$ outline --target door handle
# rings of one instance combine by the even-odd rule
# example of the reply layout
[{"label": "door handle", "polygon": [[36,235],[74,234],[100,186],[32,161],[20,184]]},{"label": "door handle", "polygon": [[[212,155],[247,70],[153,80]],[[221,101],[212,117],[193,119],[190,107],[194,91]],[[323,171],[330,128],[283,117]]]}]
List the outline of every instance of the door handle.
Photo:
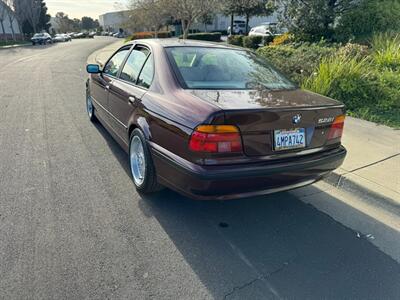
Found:
[{"label": "door handle", "polygon": [[129,103],[133,104],[137,104],[136,103],[139,99],[135,96],[131,96],[128,98],[129,102]]}]

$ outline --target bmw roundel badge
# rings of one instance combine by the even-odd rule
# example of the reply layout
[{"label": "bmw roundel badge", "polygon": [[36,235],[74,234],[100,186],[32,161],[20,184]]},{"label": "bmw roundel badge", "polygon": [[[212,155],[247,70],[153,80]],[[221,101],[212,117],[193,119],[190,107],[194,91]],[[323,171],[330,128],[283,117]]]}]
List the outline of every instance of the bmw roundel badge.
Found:
[{"label": "bmw roundel badge", "polygon": [[301,121],[301,116],[302,118],[301,114],[297,114],[293,116],[292,119],[293,124],[299,124]]}]

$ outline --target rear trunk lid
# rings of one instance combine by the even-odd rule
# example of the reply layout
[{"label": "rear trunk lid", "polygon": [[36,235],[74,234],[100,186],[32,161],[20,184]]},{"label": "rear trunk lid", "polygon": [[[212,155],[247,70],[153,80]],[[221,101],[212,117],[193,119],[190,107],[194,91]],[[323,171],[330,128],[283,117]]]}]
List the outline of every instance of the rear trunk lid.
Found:
[{"label": "rear trunk lid", "polygon": [[[230,90],[226,91],[192,90],[193,94],[220,107],[224,113],[224,123],[238,126],[242,135],[244,151],[247,156],[279,156],[302,152],[307,152],[311,149],[322,150],[327,147],[340,143],[340,139],[328,140],[327,136],[331,125],[335,118],[345,112],[343,104],[335,100],[310,92],[297,89],[296,90],[278,91]],[[300,133],[304,138],[304,145],[289,148],[280,148],[278,140],[291,132]]]}]

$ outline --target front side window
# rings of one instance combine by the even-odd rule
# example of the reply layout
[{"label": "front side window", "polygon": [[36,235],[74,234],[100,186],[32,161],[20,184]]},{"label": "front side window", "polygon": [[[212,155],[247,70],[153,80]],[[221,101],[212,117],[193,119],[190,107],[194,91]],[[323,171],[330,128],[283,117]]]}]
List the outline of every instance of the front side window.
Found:
[{"label": "front side window", "polygon": [[122,71],[120,78],[127,81],[134,83],[136,83],[139,74],[142,68],[142,67],[146,60],[150,52],[147,48],[141,47],[136,47],[131,53],[128,58]]},{"label": "front side window", "polygon": [[104,73],[111,76],[117,76],[119,70],[125,58],[129,51],[129,48],[124,48],[119,51],[109,60],[104,68],[103,73]]},{"label": "front side window", "polygon": [[138,79],[137,85],[147,88],[149,88],[152,82],[154,75],[154,68],[153,55],[150,54],[142,70]]},{"label": "front side window", "polygon": [[273,90],[292,89],[297,87],[287,79],[263,59],[258,58],[255,54],[242,50],[219,48],[195,47],[170,47],[166,49],[168,57],[184,88],[195,89],[255,89],[261,87]]}]

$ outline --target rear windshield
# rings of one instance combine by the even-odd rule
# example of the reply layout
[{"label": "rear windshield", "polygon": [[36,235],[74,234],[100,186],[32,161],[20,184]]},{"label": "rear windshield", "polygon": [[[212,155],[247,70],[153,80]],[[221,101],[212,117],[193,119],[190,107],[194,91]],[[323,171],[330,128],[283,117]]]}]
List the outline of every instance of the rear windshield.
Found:
[{"label": "rear windshield", "polygon": [[184,88],[195,89],[253,89],[261,87],[273,90],[283,90],[296,88],[296,86],[282,75],[263,59],[258,58],[255,54],[242,50],[218,48],[196,47],[188,47],[170,47],[166,48],[167,53],[175,71]]}]

